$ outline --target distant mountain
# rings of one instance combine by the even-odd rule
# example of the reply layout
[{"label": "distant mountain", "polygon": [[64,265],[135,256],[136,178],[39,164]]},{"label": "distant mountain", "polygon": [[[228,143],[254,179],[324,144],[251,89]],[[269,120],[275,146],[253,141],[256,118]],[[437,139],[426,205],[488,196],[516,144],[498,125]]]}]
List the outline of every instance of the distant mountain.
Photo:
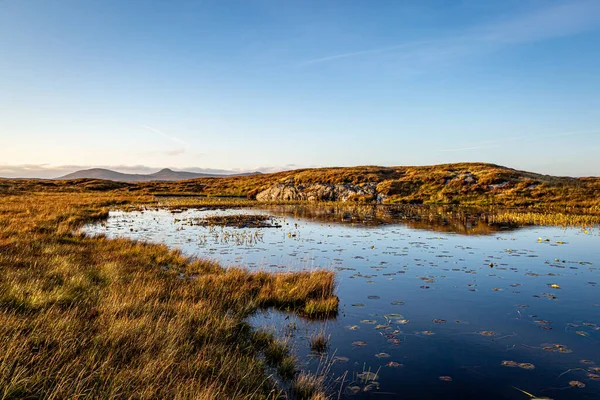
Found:
[{"label": "distant mountain", "polygon": [[183,171],[176,171],[166,168],[151,174],[128,174],[101,168],[94,168],[74,172],[55,179],[66,180],[87,178],[126,182],[138,182],[161,181],[176,181],[199,178],[216,177],[220,177],[243,176],[259,174],[259,172],[238,174],[232,174],[228,175],[224,174],[199,173]]}]

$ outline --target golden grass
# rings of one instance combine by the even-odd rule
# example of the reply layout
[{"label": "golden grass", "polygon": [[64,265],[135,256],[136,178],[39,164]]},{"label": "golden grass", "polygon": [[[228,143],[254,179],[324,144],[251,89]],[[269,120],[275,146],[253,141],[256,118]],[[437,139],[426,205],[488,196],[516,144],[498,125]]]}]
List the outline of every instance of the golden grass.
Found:
[{"label": "golden grass", "polygon": [[[243,178],[205,179],[173,183],[131,184],[94,180],[60,181],[32,181],[0,180],[0,399],[17,398],[171,398],[175,399],[276,398],[279,393],[274,379],[269,378],[266,368],[276,369],[284,379],[293,379],[292,388],[300,398],[323,398],[323,378],[301,373],[298,377],[288,348],[270,334],[252,329],[244,320],[257,309],[271,307],[294,311],[309,317],[326,317],[337,314],[334,274],[326,271],[275,274],[223,268],[212,261],[191,259],[165,246],[85,236],[73,232],[84,223],[107,218],[109,208],[134,209],[144,207],[246,207],[257,203],[243,199],[155,198],[152,193],[180,192],[248,196],[277,182],[305,183],[316,182],[340,183],[379,182],[389,195],[388,200],[402,202],[455,202],[486,206],[475,215],[486,224],[511,223],[589,226],[600,222],[600,182],[597,178],[580,179],[544,177],[484,164],[464,164],[430,167],[364,168],[305,170]],[[313,218],[325,220],[355,218],[385,223],[388,212],[409,221],[456,221],[459,227],[469,222],[473,211],[432,205],[425,207],[327,204],[335,210]],[[443,183],[449,178],[467,170],[476,174],[478,185],[470,188]],[[505,180],[511,180],[507,189],[491,194],[484,186]],[[507,211],[496,208],[496,203],[520,206]]]},{"label": "golden grass", "polygon": [[[547,176],[485,163],[457,163],[428,166],[407,166],[387,167],[369,166],[303,169],[276,173],[222,178],[203,178],[174,182],[154,182],[132,183],[115,182],[93,179],[81,179],[66,181],[20,180],[0,179],[0,193],[10,193],[40,191],[100,192],[105,191],[134,194],[168,194],[232,198],[236,197],[254,199],[258,193],[276,184],[298,185],[323,184],[346,184],[357,185],[372,183],[377,184],[377,192],[385,198],[384,202],[407,204],[451,204],[534,208],[552,206],[567,208],[580,212],[593,210],[600,215],[600,178],[575,178]],[[374,199],[367,197],[354,200],[368,202]]]},{"label": "golden grass", "polygon": [[322,389],[325,385],[325,377],[322,375],[316,375],[309,373],[301,372],[292,384],[292,391],[298,399],[305,399],[314,400],[327,399]]},{"label": "golden grass", "polygon": [[279,274],[251,273],[242,269],[224,269],[212,261],[191,259],[162,245],[85,236],[73,232],[85,222],[106,218],[108,207],[129,204],[156,204],[152,198],[130,194],[46,193],[0,196],[0,381],[0,399],[19,398],[97,398],[116,399],[168,398],[172,399],[277,398],[278,392],[275,381],[265,372],[267,364],[280,369],[288,380],[292,362],[287,347],[276,341],[271,334],[253,330],[244,319],[258,308],[273,307],[302,311],[310,301],[331,301],[335,287],[333,273],[324,271]]}]

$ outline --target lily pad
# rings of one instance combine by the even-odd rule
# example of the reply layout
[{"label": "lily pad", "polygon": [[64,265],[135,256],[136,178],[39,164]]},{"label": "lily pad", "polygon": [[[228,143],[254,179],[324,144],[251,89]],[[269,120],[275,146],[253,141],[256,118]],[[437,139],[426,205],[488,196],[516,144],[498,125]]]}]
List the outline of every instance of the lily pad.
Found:
[{"label": "lily pad", "polygon": [[390,361],[384,365],[388,366],[386,367],[398,368],[403,367],[403,364],[401,364],[397,362],[393,361]]}]

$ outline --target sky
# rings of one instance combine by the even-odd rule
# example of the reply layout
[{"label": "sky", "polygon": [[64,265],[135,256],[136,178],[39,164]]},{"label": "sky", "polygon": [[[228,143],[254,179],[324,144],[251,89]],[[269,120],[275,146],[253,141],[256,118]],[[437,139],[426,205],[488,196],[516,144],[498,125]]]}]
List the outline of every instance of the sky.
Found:
[{"label": "sky", "polygon": [[0,177],[53,177],[82,168],[101,166],[128,172],[150,172],[166,167],[183,170],[272,171],[305,167],[371,165],[423,165],[469,161],[488,162],[545,174],[577,176],[600,176],[600,0],[401,0],[0,0]]}]

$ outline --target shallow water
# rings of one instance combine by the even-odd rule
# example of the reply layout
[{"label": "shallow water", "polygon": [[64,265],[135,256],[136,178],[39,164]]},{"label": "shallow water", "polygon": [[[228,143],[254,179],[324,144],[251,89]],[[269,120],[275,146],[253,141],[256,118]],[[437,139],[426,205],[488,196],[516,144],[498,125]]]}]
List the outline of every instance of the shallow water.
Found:
[{"label": "shallow water", "polygon": [[[476,230],[487,235],[466,235],[425,229],[427,224],[410,225],[389,221],[385,224],[332,223],[324,219],[289,216],[289,210],[246,210],[211,211],[189,210],[174,214],[166,210],[135,212],[112,212],[105,223],[84,227],[86,233],[159,242],[182,249],[187,254],[213,258],[227,265],[238,265],[275,271],[326,268],[337,270],[340,315],[334,320],[311,322],[277,312],[260,313],[252,318],[252,324],[269,327],[289,336],[305,368],[316,371],[327,363],[310,353],[308,336],[320,330],[330,336],[328,358],[339,357],[329,367],[333,385],[343,398],[474,399],[528,399],[527,395],[514,388],[518,387],[536,396],[557,399],[600,399],[600,321],[600,275],[600,236],[597,230],[569,229],[553,227],[526,227],[509,230],[496,229]],[[208,215],[237,213],[271,214],[282,227],[258,229],[210,228],[188,225],[189,219]],[[375,381],[370,380],[365,371],[378,374]]]}]

